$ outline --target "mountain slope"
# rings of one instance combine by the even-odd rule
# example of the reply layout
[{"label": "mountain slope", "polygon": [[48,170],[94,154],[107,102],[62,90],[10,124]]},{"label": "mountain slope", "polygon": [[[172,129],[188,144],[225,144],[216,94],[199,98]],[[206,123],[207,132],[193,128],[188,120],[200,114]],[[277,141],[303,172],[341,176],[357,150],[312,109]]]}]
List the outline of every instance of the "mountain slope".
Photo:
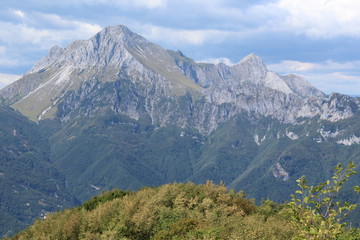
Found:
[{"label": "mountain slope", "polygon": [[[93,80],[104,83],[118,79],[120,75],[132,78],[141,78],[141,84],[152,85],[161,91],[182,95],[189,89],[196,91],[202,89],[181,73],[167,52],[157,45],[149,42],[140,36],[133,33],[124,26],[118,26],[116,27],[110,27],[105,29],[87,41],[76,41],[64,49],[57,47],[52,48],[47,56],[38,63],[34,67],[30,72],[18,81],[2,90],[1,95],[16,102],[13,107],[28,116],[33,120],[40,120],[46,117],[52,117],[56,111],[57,104],[68,91],[78,89],[81,84]],[[140,79],[132,79],[136,82]]]},{"label": "mountain slope", "polygon": [[32,223],[35,218],[39,218],[49,212],[57,211],[67,207],[73,206],[79,202],[68,192],[65,185],[65,177],[52,167],[48,158],[48,153],[49,147],[46,139],[42,138],[37,129],[35,124],[29,121],[18,113],[8,108],[0,106],[0,190],[0,211],[1,219],[0,236],[7,234],[12,234]]}]

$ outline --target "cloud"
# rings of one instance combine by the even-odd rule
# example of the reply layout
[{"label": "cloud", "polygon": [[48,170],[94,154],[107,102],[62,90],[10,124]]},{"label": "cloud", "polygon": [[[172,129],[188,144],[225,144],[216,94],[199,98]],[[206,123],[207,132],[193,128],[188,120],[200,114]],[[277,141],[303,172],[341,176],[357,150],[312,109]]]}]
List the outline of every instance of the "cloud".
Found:
[{"label": "cloud", "polygon": [[276,71],[296,72],[304,72],[308,71],[313,70],[319,67],[319,65],[317,64],[305,62],[293,61],[283,61],[279,64],[270,65],[269,68],[273,69]]},{"label": "cloud", "polygon": [[323,72],[346,71],[360,71],[360,61],[350,61],[341,63],[330,60],[325,60],[327,61],[312,63],[314,62],[304,62],[296,61],[287,60],[274,64],[268,65],[268,68],[274,71],[279,72],[295,73],[318,72]]},{"label": "cloud", "polygon": [[[208,43],[219,43],[227,41],[229,38],[241,41],[246,38],[254,37],[266,34],[283,34],[304,35],[313,39],[326,39],[338,37],[360,37],[360,18],[357,16],[360,11],[360,1],[356,0],[298,0],[256,1],[252,4],[241,8],[241,3],[234,3],[234,1],[214,0],[215,1],[193,0],[185,0],[180,2],[174,1],[167,2],[166,11],[162,12],[156,12],[159,16],[159,21],[151,22],[158,17],[150,14],[150,22],[142,23],[147,29],[140,31],[150,40],[163,42],[167,41],[172,44],[177,44],[179,43],[197,45]],[[164,22],[164,18],[169,20]]]},{"label": "cloud", "polygon": [[0,44],[0,55],[7,53],[6,52],[6,47],[5,46],[1,46]]},{"label": "cloud", "polygon": [[153,41],[161,44],[164,46],[173,46],[180,47],[183,45],[193,45],[218,44],[224,43],[230,39],[240,39],[251,35],[255,35],[258,31],[258,29],[246,29],[242,31],[233,30],[213,29],[194,29],[172,28],[164,27],[157,25],[147,24],[143,24],[139,22],[131,22],[132,30],[140,34],[151,41]]},{"label": "cloud", "polygon": [[[145,7],[150,9],[157,8],[165,8],[167,4],[167,1],[165,0],[150,0],[152,1],[146,0],[135,0],[130,1],[134,6],[141,7]],[[122,2],[129,3],[129,1],[119,1]]]},{"label": "cloud", "polygon": [[21,75],[7,74],[0,73],[0,88],[1,88],[17,80],[21,77]]},{"label": "cloud", "polygon": [[25,13],[19,10],[14,10],[14,14],[25,16],[24,20],[24,24],[20,24],[11,22],[0,22],[1,26],[0,31],[0,41],[9,44],[35,44],[42,48],[48,48],[54,45],[58,44],[60,45],[67,41],[71,41],[75,39],[79,39],[88,38],[102,29],[99,25],[75,20],[68,20],[54,14],[34,13]]},{"label": "cloud", "polygon": [[114,5],[118,7],[135,7],[152,9],[157,8],[162,8],[166,7],[167,3],[167,0],[150,0],[152,1],[146,0],[114,0],[116,1],[110,0],[90,0],[92,1],[84,0],[79,0],[76,2],[80,2],[83,4],[88,4],[109,5]]},{"label": "cloud", "polygon": [[0,30],[0,41],[4,43],[13,45],[30,44],[36,45],[36,48],[41,49],[47,49],[54,45],[62,45],[67,42],[72,41],[75,39],[84,39],[88,38],[102,29],[99,26],[81,22],[73,21],[73,26],[68,28],[60,29],[54,29],[38,28],[16,24],[4,22],[0,22],[2,27]]},{"label": "cloud", "polygon": [[143,29],[143,33],[145,37],[154,41],[161,41],[165,38],[167,42],[171,42],[173,44],[182,44],[184,43],[194,45],[198,45],[203,44],[206,42],[216,41],[220,41],[231,35],[235,33],[227,31],[216,30],[206,29],[193,30],[179,29],[175,29],[163,27],[152,25],[145,25],[141,28]]},{"label": "cloud", "polygon": [[351,75],[345,74],[341,72],[335,72],[331,73],[327,73],[309,74],[302,75],[315,86],[323,91],[328,94],[332,92],[336,92],[345,94],[349,95],[360,96],[360,76],[356,75]]},{"label": "cloud", "polygon": [[10,47],[1,46],[0,44],[0,66],[15,67],[22,64],[29,64],[29,62],[27,62],[15,53],[16,52],[8,49]]},{"label": "cloud", "polygon": [[287,14],[282,25],[283,30],[292,31],[299,34],[305,34],[310,37],[319,38],[332,38],[341,36],[360,37],[360,20],[359,16],[360,8],[360,1],[356,0],[315,0],[317,1],[309,0],[279,0],[278,6],[284,10]]},{"label": "cloud", "polygon": [[62,0],[64,1],[53,2],[47,3],[45,4],[52,5],[62,5],[60,6],[69,5],[67,6],[82,5],[94,6],[105,5],[110,6],[121,7],[132,8],[130,7],[145,8],[151,9],[158,8],[163,8],[167,6],[167,0]]},{"label": "cloud", "polygon": [[25,13],[23,11],[19,10],[14,10],[13,13],[21,18],[24,18],[25,17]]},{"label": "cloud", "polygon": [[[188,16],[190,11],[192,19],[204,26],[216,26],[212,29],[224,29],[236,32],[249,33],[275,33],[283,32],[297,34],[303,34],[311,38],[315,38],[326,39],[345,36],[359,38],[360,36],[360,20],[359,16],[360,8],[360,1],[356,0],[297,0],[255,1],[250,5],[242,7],[240,2],[235,6],[228,3],[232,1],[224,1],[220,0],[212,1],[195,0],[191,1],[185,0],[184,6],[177,5],[176,11],[183,13],[179,16]],[[196,10],[186,8],[187,5],[193,6]],[[240,33],[238,36],[243,37]]]},{"label": "cloud", "polygon": [[49,14],[37,12],[28,12],[19,10],[9,9],[7,13],[21,17],[21,21],[12,21],[0,20],[0,72],[9,71],[14,72],[17,67],[19,71],[25,71],[45,54],[52,46],[57,45],[64,46],[77,39],[87,39],[102,29],[99,25],[77,20],[70,20],[55,14]]},{"label": "cloud", "polygon": [[286,61],[282,61],[278,63],[268,65],[268,68],[276,72],[284,75],[293,73],[302,76],[318,88],[327,93],[336,92],[344,93],[352,95],[360,95],[360,61],[339,62],[335,62],[331,60],[320,62],[314,62]]},{"label": "cloud", "polygon": [[223,63],[229,66],[233,66],[235,64],[229,59],[224,57],[222,58],[211,58],[198,61],[198,62],[205,63],[209,63],[216,64]]}]

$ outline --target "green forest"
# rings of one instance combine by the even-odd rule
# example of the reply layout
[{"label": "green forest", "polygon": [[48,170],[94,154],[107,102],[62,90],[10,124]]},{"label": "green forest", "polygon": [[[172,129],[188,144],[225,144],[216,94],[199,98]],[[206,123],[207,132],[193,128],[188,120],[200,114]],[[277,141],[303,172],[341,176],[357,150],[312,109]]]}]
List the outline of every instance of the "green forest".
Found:
[{"label": "green forest", "polygon": [[[343,186],[352,175],[356,174],[354,164],[350,163],[347,167],[337,165],[332,178],[315,186],[309,186],[305,176],[297,180],[298,188],[288,203],[278,204],[268,200],[262,200],[262,205],[256,205],[254,199],[248,199],[243,191],[228,190],[223,184],[216,185],[209,180],[206,184],[196,185],[192,183],[176,183],[163,185],[159,187],[146,187],[136,192],[130,191],[112,190],[95,197],[78,207],[54,213],[48,214],[45,219],[39,219],[30,227],[10,239],[18,240],[33,239],[61,239],[65,240],[80,239],[129,239],[133,240],[160,239],[266,239],[342,239],[347,240],[360,239],[360,229],[351,227],[346,222],[346,215],[355,208],[356,204],[338,201],[337,197]],[[359,187],[355,186],[354,191],[359,193]]]}]

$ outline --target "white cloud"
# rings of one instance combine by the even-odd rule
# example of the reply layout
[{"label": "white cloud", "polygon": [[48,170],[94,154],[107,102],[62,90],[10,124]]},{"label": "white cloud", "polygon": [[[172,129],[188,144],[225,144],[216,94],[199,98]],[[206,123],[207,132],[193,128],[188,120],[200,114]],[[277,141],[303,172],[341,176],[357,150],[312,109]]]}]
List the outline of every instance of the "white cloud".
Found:
[{"label": "white cloud", "polygon": [[211,58],[198,61],[198,62],[205,63],[209,63],[216,64],[223,63],[229,66],[233,66],[235,64],[229,59],[224,57],[222,58]]},{"label": "white cloud", "polygon": [[232,35],[237,33],[227,31],[207,29],[192,30],[169,28],[146,24],[137,26],[137,27],[141,31],[143,36],[153,41],[161,42],[165,40],[169,43],[176,44],[184,44],[198,45],[202,44],[206,42],[216,42],[221,41]]},{"label": "white cloud", "polygon": [[301,72],[313,70],[319,67],[319,65],[314,63],[305,62],[293,61],[282,61],[278,66],[274,65],[268,67],[273,69],[276,71],[297,72]]},{"label": "white cloud", "polygon": [[54,45],[61,45],[67,41],[71,41],[77,39],[81,39],[88,38],[102,29],[99,26],[81,22],[73,21],[73,27],[66,29],[43,29],[11,23],[1,22],[0,23],[2,27],[0,30],[0,41],[9,44],[13,45],[30,44],[36,44],[38,49],[47,49]]},{"label": "white cloud", "polygon": [[17,66],[23,64],[27,64],[29,63],[25,61],[14,54],[15,51],[10,50],[10,52],[8,48],[10,47],[2,46],[0,44],[0,66],[4,66],[11,67]]},{"label": "white cloud", "polygon": [[133,0],[131,1],[119,1],[121,2],[130,3],[134,5],[134,6],[141,7],[145,7],[150,9],[157,8],[165,8],[167,4],[167,1],[165,0],[150,0],[152,1],[146,0]]},{"label": "white cloud", "polygon": [[[360,0],[287,0],[269,1],[253,4],[244,8],[236,7],[232,7],[227,1],[219,0],[210,1],[198,0],[185,0],[181,2],[172,2],[156,5],[157,6],[167,6],[167,12],[163,15],[169,18],[173,16],[176,19],[185,21],[191,28],[177,26],[177,28],[166,27],[149,23],[145,25],[150,29],[142,31],[147,38],[155,41],[159,40],[173,43],[186,43],[196,45],[215,41],[219,42],[226,41],[229,37],[241,40],[245,37],[248,38],[260,34],[270,34],[287,33],[304,34],[309,37],[314,38],[330,38],[342,36],[360,37]],[[186,18],[192,19],[189,23]],[[143,4],[144,0],[137,2]]]},{"label": "white cloud", "polygon": [[329,60],[321,62],[304,62],[287,60],[274,64],[268,65],[268,68],[276,72],[289,73],[295,73],[318,72],[324,72],[345,71],[360,71],[360,61],[354,61],[342,62],[342,63]]},{"label": "white cloud", "polygon": [[[332,38],[341,36],[356,37],[360,37],[360,0],[289,0],[267,1],[259,3],[254,2],[253,4],[245,8],[235,8],[228,5],[226,1],[210,1],[194,0],[196,3],[185,1],[189,4],[197,6],[202,11],[196,12],[199,16],[198,20],[202,22],[200,17],[212,20],[209,24],[213,24],[230,28],[234,31],[245,33],[270,33],[285,32],[305,35],[312,38]],[[183,12],[188,9],[180,7],[179,11]]]},{"label": "white cloud", "polygon": [[233,39],[240,39],[243,37],[249,36],[257,33],[260,29],[245,29],[242,31],[233,30],[211,29],[191,29],[171,28],[159,26],[158,25],[135,23],[134,21],[132,24],[133,28],[132,30],[140,34],[151,41],[167,45],[177,46],[178,47],[182,45],[201,45],[211,43],[221,43],[227,41],[232,38]]},{"label": "white cloud", "polygon": [[[26,14],[27,18],[24,20],[25,24],[20,24],[8,22],[0,22],[1,26],[0,31],[0,41],[12,45],[29,44],[29,43],[37,45],[38,49],[48,48],[54,45],[60,45],[67,41],[71,41],[77,39],[84,39],[88,38],[97,32],[102,28],[98,25],[75,20],[68,20],[54,14],[32,13],[27,14],[19,10],[15,10],[18,14],[23,16]],[[51,26],[56,26],[52,28],[40,27],[38,25],[43,25],[45,23]]]},{"label": "white cloud", "polygon": [[1,46],[0,44],[0,57],[3,53],[4,55],[6,51],[6,47],[5,46]]},{"label": "white cloud", "polygon": [[304,77],[315,86],[320,89],[326,93],[337,92],[349,95],[353,95],[360,96],[360,76],[356,75],[350,75],[340,72],[334,72],[332,73],[306,74],[302,76]]},{"label": "white cloud", "polygon": [[25,13],[23,11],[19,10],[14,10],[13,13],[21,18],[24,18],[25,17]]},{"label": "white cloud", "polygon": [[119,7],[135,7],[152,9],[157,8],[163,8],[167,6],[167,0],[62,0],[64,1],[55,2],[51,2],[51,5],[91,5],[89,6],[105,5]]},{"label": "white cloud", "polygon": [[0,88],[5,86],[17,80],[22,76],[20,75],[8,74],[0,73]]},{"label": "white cloud", "polygon": [[302,76],[318,88],[327,93],[336,92],[344,93],[352,95],[360,95],[360,61],[338,62],[327,60],[327,61],[311,63],[313,62],[287,61],[282,61],[278,63],[268,65],[268,68],[274,71],[284,75],[293,73]]},{"label": "white cloud", "polygon": [[19,72],[30,68],[41,57],[39,53],[47,51],[54,45],[65,46],[71,42],[78,39],[87,39],[89,38],[102,29],[99,25],[77,20],[70,20],[55,14],[48,14],[36,12],[26,12],[18,10],[9,9],[8,14],[16,15],[22,18],[22,22],[11,22],[8,20],[0,20],[0,71],[6,71],[11,68],[13,69],[17,68]]},{"label": "white cloud", "polygon": [[360,19],[359,15],[360,9],[360,1],[356,0],[298,0],[279,0],[278,6],[287,12],[287,15],[282,25],[283,28],[288,31],[293,31],[300,34],[305,34],[311,37],[320,38],[329,38],[343,36],[360,37]]}]

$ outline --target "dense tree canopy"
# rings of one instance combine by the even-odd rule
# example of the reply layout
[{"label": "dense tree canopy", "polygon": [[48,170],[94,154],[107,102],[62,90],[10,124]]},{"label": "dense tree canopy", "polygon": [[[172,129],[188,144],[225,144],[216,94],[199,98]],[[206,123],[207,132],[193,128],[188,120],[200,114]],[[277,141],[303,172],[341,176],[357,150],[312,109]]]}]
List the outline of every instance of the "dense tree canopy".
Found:
[{"label": "dense tree canopy", "polygon": [[346,169],[338,166],[331,181],[327,181],[316,186],[308,186],[304,177],[298,180],[300,188],[297,192],[300,197],[293,195],[292,201],[287,204],[277,204],[269,200],[263,200],[261,206],[256,206],[253,200],[246,198],[244,193],[228,189],[223,185],[216,185],[209,181],[202,185],[196,185],[192,183],[179,183],[169,184],[158,187],[147,187],[135,192],[116,190],[109,191],[91,199],[79,207],[47,215],[46,220],[37,220],[35,224],[12,238],[16,240],[37,239],[41,240],[56,239],[68,240],[83,239],[120,239],[141,240],[152,239],[156,240],[197,239],[286,239],[359,239],[360,235],[359,229],[347,228],[345,223],[341,223],[343,212],[352,210],[356,205],[345,202],[335,202],[335,198],[342,186],[352,174],[356,174],[353,170],[354,166],[350,164]]}]

